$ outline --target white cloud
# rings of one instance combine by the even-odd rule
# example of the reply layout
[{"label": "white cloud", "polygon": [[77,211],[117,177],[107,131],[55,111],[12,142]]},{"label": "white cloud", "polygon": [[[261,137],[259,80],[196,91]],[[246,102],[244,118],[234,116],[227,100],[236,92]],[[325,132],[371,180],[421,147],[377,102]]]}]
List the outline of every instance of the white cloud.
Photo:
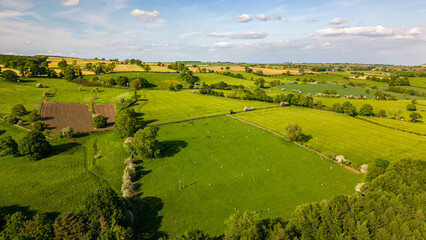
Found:
[{"label": "white cloud", "polygon": [[273,18],[274,20],[279,21],[282,19],[281,15],[277,14],[275,14]]},{"label": "white cloud", "polygon": [[347,19],[341,18],[335,18],[331,20],[330,19],[329,24],[337,25],[341,24],[346,23],[350,20]]},{"label": "white cloud", "polygon": [[308,22],[317,22],[318,20],[318,19],[312,16],[308,18],[305,20]]},{"label": "white cloud", "polygon": [[79,4],[79,0],[64,0],[66,1],[62,1],[62,5],[68,7],[77,6]]},{"label": "white cloud", "polygon": [[160,13],[159,12],[154,10],[155,11],[149,12],[151,11],[146,11],[138,9],[134,9],[131,13],[132,16],[136,16],[137,17],[141,20],[144,21],[153,21],[159,18],[160,17]]},{"label": "white cloud", "polygon": [[331,45],[330,42],[326,42],[321,45],[323,47],[327,47]]},{"label": "white cloud", "polygon": [[264,14],[259,14],[255,17],[259,20],[262,21],[266,21],[270,19],[270,17],[268,15]]},{"label": "white cloud", "polygon": [[235,39],[259,39],[264,38],[268,35],[266,33],[260,32],[245,32],[247,33],[243,33],[235,34],[231,35],[230,38]]},{"label": "white cloud", "polygon": [[387,29],[380,25],[376,25],[378,26],[355,27],[334,28],[330,28],[318,30],[311,33],[311,36],[319,36],[323,37],[332,36],[339,36],[346,35],[363,36],[376,37],[389,36],[394,35],[394,31],[391,29]]},{"label": "white cloud", "polygon": [[244,14],[240,15],[236,17],[236,21],[241,22],[247,22],[252,21],[252,19],[251,15],[247,14]]},{"label": "white cloud", "polygon": [[302,50],[307,50],[313,48],[313,46],[311,45],[307,45],[303,47]]},{"label": "white cloud", "polygon": [[61,52],[56,52],[52,50],[48,50],[47,52],[41,52],[36,55],[40,55],[55,56],[63,56],[63,53]]},{"label": "white cloud", "polygon": [[14,52],[9,52],[7,53],[5,54],[7,55],[18,55]]},{"label": "white cloud", "polygon": [[332,28],[322,29],[315,31],[310,34],[312,38],[312,36],[324,37],[349,36],[376,37],[385,37],[391,39],[425,39],[422,36],[423,32],[423,28],[416,27],[408,29],[404,28],[386,28],[380,25],[376,26],[352,27],[348,27]]},{"label": "white cloud", "polygon": [[213,38],[222,38],[228,35],[228,33],[219,33],[213,32],[211,33],[206,36]]},{"label": "white cloud", "polygon": [[39,17],[37,14],[29,12],[21,12],[10,10],[8,11],[6,11],[0,12],[0,19],[13,18],[18,18],[24,16],[28,16],[28,15],[36,17],[36,18]]},{"label": "white cloud", "polygon": [[211,47],[216,48],[225,48],[233,46],[233,43],[231,42],[219,42],[212,44]]},{"label": "white cloud", "polygon": [[422,29],[418,27],[413,27],[415,28],[408,29],[407,34],[412,35],[419,35],[423,33]]}]

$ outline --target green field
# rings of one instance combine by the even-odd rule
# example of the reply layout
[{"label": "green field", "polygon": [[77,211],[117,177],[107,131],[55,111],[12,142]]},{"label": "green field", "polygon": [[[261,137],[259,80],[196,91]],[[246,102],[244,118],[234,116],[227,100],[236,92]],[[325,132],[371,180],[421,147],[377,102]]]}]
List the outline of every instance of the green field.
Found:
[{"label": "green field", "polygon": [[245,87],[255,87],[254,80],[235,78],[236,77],[231,77],[215,73],[198,73],[194,75],[200,78],[198,83],[205,83],[208,85],[216,83],[223,81],[230,85],[242,85]]},{"label": "green field", "polygon": [[[321,101],[323,105],[330,107],[335,103],[343,104],[344,102],[349,101],[357,108],[357,112],[365,104],[370,104],[373,108],[374,113],[378,113],[379,110],[385,110],[388,116],[396,114],[400,109],[401,111],[400,117],[402,117],[406,120],[410,120],[409,119],[410,112],[406,110],[406,106],[412,102],[409,100],[386,101],[384,100],[364,100],[352,99],[336,98],[314,97],[314,101]],[[426,110],[426,100],[418,100],[416,106],[417,110],[422,114],[421,110],[422,111]]]},{"label": "green field", "polygon": [[[298,204],[328,199],[336,195],[353,193],[356,183],[361,181],[361,177],[314,153],[257,128],[228,117],[220,117],[162,126],[159,132],[161,143],[172,146],[166,153],[167,157],[152,160],[147,159],[142,163],[144,175],[139,181],[143,198],[156,209],[160,210],[157,215],[162,219],[160,229],[172,235],[193,229],[201,229],[212,234],[221,234],[225,228],[224,220],[237,211],[252,210],[262,214],[264,218],[278,217],[291,213]],[[186,188],[179,191],[179,177]]]},{"label": "green field", "polygon": [[288,108],[282,108],[263,110],[238,114],[236,116],[248,121],[255,123],[285,135],[285,127],[289,124],[297,124],[302,127],[304,134],[312,136],[312,138],[307,144],[325,154],[343,155],[348,159],[353,162],[354,167],[358,168],[362,164],[367,163],[377,158],[382,158],[391,161],[404,158],[420,159],[425,157],[426,142],[424,137],[380,126],[374,124],[341,114],[317,110],[294,107]]},{"label": "green field", "polygon": [[[90,91],[95,87],[89,87],[83,86],[61,79],[40,78],[36,79],[30,78],[31,79],[26,79],[20,83],[11,83],[3,81],[0,81],[0,96],[2,96],[2,101],[0,101],[0,113],[4,114],[6,113],[10,113],[13,106],[19,103],[24,105],[28,111],[34,109],[35,105],[42,100],[42,93],[48,90],[51,94],[47,101],[63,102],[84,103],[88,104],[96,94]],[[98,87],[99,91],[96,93],[97,97],[95,102],[100,103],[118,103],[120,98],[124,97],[127,98],[134,94],[132,90],[119,88]],[[42,83],[45,88],[37,88],[35,87],[37,83]]]},{"label": "green field", "polygon": [[[25,208],[34,211],[59,213],[73,210],[87,195],[95,190],[102,184],[110,185],[118,192],[121,186],[121,176],[125,165],[123,161],[127,155],[121,148],[114,148],[118,145],[122,146],[121,141],[117,142],[114,133],[98,133],[71,141],[49,140],[53,146],[52,155],[37,161],[31,161],[24,157],[5,156],[0,158],[0,180],[2,184],[0,190],[0,206],[4,207]],[[24,136],[25,131],[0,122],[0,137],[10,135],[17,141]],[[93,139],[98,139],[98,148],[102,157],[93,163]]]},{"label": "green field", "polygon": [[124,73],[117,73],[98,75],[85,76],[85,79],[91,79],[95,77],[97,77],[101,80],[105,81],[111,78],[116,78],[120,76],[125,76],[129,78],[129,79],[140,78],[145,78],[150,84],[154,84],[156,88],[167,88],[171,85],[174,85],[181,84],[185,86],[189,86],[190,85],[180,79],[179,74],[180,73],[158,73],[136,72],[126,72]]},{"label": "green field", "polygon": [[[317,93],[322,93],[326,90],[334,90],[342,97],[345,95],[360,95],[367,96],[368,99],[374,99],[374,94],[372,93],[376,90],[352,86],[348,86],[344,87],[343,85],[335,84],[288,84],[286,85],[282,85],[275,87],[279,89],[284,88],[288,91],[295,89],[301,90],[303,94],[311,93],[313,96]],[[391,92],[384,91],[384,93],[393,95],[399,100],[404,100],[407,98],[403,94]],[[417,99],[425,99],[421,97],[417,97]],[[368,89],[369,93],[366,92]]]},{"label": "green field", "polygon": [[[385,126],[392,128],[401,129],[399,130],[406,131],[420,134],[422,135],[426,135],[426,124],[424,124],[424,120],[421,122],[412,123],[412,122],[396,120],[392,119],[385,118],[373,117],[358,116],[357,118],[363,119]],[[425,115],[426,117],[426,114],[422,114]]]},{"label": "green field", "polygon": [[192,91],[179,91],[175,92],[159,90],[143,90],[138,92],[146,101],[139,101],[134,108],[136,111],[144,114],[144,119],[155,124],[188,119],[215,115],[222,114],[226,114],[229,110],[238,111],[242,111],[246,105],[248,107],[254,106],[256,108],[278,106],[277,104],[255,101],[247,101],[211,96],[202,95],[198,93],[192,93]]}]

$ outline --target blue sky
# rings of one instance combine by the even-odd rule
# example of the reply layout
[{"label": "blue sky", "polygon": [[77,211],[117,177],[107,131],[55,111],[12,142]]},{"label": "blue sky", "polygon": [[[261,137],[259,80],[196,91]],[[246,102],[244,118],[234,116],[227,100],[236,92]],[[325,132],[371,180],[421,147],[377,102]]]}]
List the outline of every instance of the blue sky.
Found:
[{"label": "blue sky", "polygon": [[13,53],[21,55],[33,55],[40,54],[70,56],[85,58],[137,58],[147,62],[189,60],[275,63],[280,62],[328,62],[351,63],[376,63],[414,65],[426,63],[426,1],[422,0],[392,1],[357,0],[337,1],[304,1],[282,0],[245,1],[223,0],[216,1],[196,0],[36,0],[0,0],[0,53]]}]

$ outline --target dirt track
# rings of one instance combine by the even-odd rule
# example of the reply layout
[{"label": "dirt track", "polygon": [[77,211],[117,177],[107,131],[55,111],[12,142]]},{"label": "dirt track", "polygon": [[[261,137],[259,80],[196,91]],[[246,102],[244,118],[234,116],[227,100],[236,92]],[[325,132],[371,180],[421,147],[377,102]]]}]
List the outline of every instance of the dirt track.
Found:
[{"label": "dirt track", "polygon": [[101,129],[94,129],[91,125],[92,117],[88,109],[88,104],[70,103],[44,102],[41,111],[42,119],[50,130],[57,133],[62,129],[68,126],[72,127],[75,132],[79,132],[102,131],[112,129],[113,122],[115,115],[115,104],[95,104],[94,107],[95,113],[100,114],[107,117],[108,127]]}]

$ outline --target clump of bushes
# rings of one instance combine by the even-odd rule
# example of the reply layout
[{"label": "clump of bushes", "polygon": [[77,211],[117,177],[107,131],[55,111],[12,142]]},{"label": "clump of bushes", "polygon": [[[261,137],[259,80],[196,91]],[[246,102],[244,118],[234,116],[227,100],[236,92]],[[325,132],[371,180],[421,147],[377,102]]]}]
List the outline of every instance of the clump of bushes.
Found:
[{"label": "clump of bushes", "polygon": [[298,124],[289,124],[285,129],[287,136],[291,141],[300,141],[302,138],[302,128],[297,125]]},{"label": "clump of bushes", "polygon": [[27,133],[25,137],[19,142],[19,146],[18,149],[20,154],[23,155],[27,155],[30,159],[31,160],[37,160],[41,158],[46,155],[49,150],[50,150],[51,146],[43,134],[39,131],[32,131]]},{"label": "clump of bushes", "polygon": [[46,127],[45,123],[44,123],[40,121],[37,121],[33,123],[33,130],[35,131],[39,131],[41,132],[45,130],[46,128]]},{"label": "clump of bushes", "polygon": [[18,149],[18,145],[14,139],[10,136],[7,136],[0,138],[0,156],[11,155],[16,155],[19,153]]},{"label": "clump of bushes", "polygon": [[64,128],[61,131],[61,137],[64,138],[71,138],[73,136],[74,132],[74,130],[70,127],[69,126]]},{"label": "clump of bushes", "polygon": [[416,105],[412,103],[408,104],[406,107],[407,111],[416,111],[417,109],[416,110]]},{"label": "clump of bushes", "polygon": [[107,127],[107,121],[105,117],[101,115],[95,115],[92,120],[92,126],[97,129],[99,128],[103,128]]},{"label": "clump of bushes", "polygon": [[18,118],[12,115],[7,115],[3,116],[4,121],[8,123],[9,124],[13,125],[17,123],[18,122]]},{"label": "clump of bushes", "polygon": [[29,120],[33,123],[33,122],[40,121],[42,119],[40,114],[39,114],[37,110],[34,110],[30,112],[29,116]]},{"label": "clump of bushes", "polygon": [[12,109],[12,114],[18,116],[23,116],[27,114],[27,110],[25,108],[22,104],[19,104],[15,105]]}]

